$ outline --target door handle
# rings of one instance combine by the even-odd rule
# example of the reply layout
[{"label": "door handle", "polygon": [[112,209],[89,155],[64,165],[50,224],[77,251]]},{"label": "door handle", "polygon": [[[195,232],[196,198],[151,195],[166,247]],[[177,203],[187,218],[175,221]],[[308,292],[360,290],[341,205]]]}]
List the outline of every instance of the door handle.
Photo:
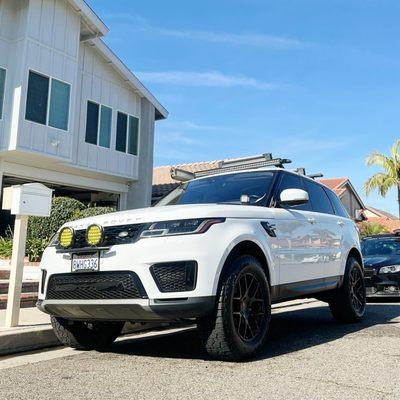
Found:
[{"label": "door handle", "polygon": [[344,222],[342,221],[338,221],[337,224],[341,227],[345,226],[344,225]]},{"label": "door handle", "polygon": [[316,219],[314,218],[308,218],[308,222],[312,224],[315,224],[316,223]]}]

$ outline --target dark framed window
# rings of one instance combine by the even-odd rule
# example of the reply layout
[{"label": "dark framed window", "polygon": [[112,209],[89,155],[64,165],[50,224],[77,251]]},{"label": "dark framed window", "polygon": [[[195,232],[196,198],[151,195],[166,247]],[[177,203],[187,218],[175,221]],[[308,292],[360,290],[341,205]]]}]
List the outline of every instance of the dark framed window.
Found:
[{"label": "dark framed window", "polygon": [[51,84],[50,108],[49,111],[49,126],[64,130],[68,130],[69,111],[70,97],[70,85],[55,79],[52,79]]},{"label": "dark framed window", "polygon": [[116,149],[118,151],[126,153],[137,156],[139,149],[139,118],[132,116],[126,114],[122,112],[118,112],[117,117]]},{"label": "dark framed window", "polygon": [[92,144],[97,145],[97,141],[99,121],[99,105],[93,102],[88,101],[87,106],[86,129],[85,142]]},{"label": "dark framed window", "polygon": [[97,145],[108,148],[110,147],[111,134],[112,116],[112,108],[102,105],[100,105],[92,101],[88,101],[87,106],[86,132],[85,139],[86,142],[92,144]]},{"label": "dark framed window", "polygon": [[334,210],[330,201],[323,187],[320,185],[308,179],[305,179],[305,183],[307,192],[308,192],[312,208],[313,211],[321,213],[330,214],[335,214]]},{"label": "dark framed window", "polygon": [[121,112],[118,112],[117,117],[116,139],[116,150],[122,152],[126,152],[127,142],[127,135],[128,119],[128,115]]},{"label": "dark framed window", "polygon": [[109,107],[102,105],[101,108],[100,118],[99,135],[99,146],[105,147],[106,148],[110,148],[111,135],[112,117],[112,109]]},{"label": "dark framed window", "polygon": [[49,97],[49,85],[50,79],[47,77],[39,74],[35,72],[30,71],[29,74],[28,87],[26,109],[26,119],[30,121],[46,125],[47,121],[48,95]]},{"label": "dark framed window", "polygon": [[69,118],[70,94],[71,86],[67,83],[61,81],[38,73],[33,71],[29,71],[27,96],[26,105],[25,119],[40,124],[67,131]]},{"label": "dark framed window", "polygon": [[6,71],[4,68],[0,68],[0,119],[4,118],[3,117],[3,109],[5,93],[5,87],[6,75]]},{"label": "dark framed window", "polygon": [[139,135],[139,119],[135,117],[131,116],[129,118],[128,140],[128,153],[134,155],[138,156]]}]

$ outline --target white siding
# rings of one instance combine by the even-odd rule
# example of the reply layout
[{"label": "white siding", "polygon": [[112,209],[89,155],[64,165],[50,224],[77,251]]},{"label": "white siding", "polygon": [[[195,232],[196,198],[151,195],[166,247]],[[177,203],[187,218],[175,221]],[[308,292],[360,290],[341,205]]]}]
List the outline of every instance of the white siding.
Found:
[{"label": "white siding", "polygon": [[[80,47],[79,66],[79,80],[81,87],[81,97],[77,99],[76,116],[80,115],[74,130],[80,132],[75,144],[76,164],[102,172],[108,172],[120,176],[137,179],[138,163],[138,157],[116,151],[115,146],[117,111],[140,117],[141,111],[141,100],[106,61],[98,53],[94,47],[86,43],[82,43]],[[112,108],[113,112],[110,149],[85,143],[87,101],[89,100],[102,104]]]},{"label": "white siding", "polygon": [[[90,40],[86,42],[80,42],[82,31],[86,38],[92,32],[82,21],[82,15],[74,10],[66,0],[0,0],[0,67],[6,68],[7,74],[3,118],[0,122],[0,150],[24,152],[19,154],[33,153],[32,157],[39,156],[50,163],[63,162],[88,174],[121,178],[125,181],[139,181],[139,157],[143,163],[148,163],[148,155],[136,156],[115,151],[117,111],[142,118],[142,97],[134,89],[131,83],[122,77],[113,66]],[[61,130],[29,121],[25,117],[29,70],[63,81],[71,85],[69,122],[68,131]],[[112,125],[110,149],[85,143],[87,100],[94,101],[112,108]],[[154,128],[140,123],[139,148],[142,138],[152,138]]]},{"label": "white siding", "polygon": [[6,83],[3,110],[3,117],[0,121],[0,149],[4,149],[8,148],[10,137],[10,133],[12,106],[15,88],[14,81],[21,70],[20,65],[22,61],[22,50],[23,50],[26,25],[26,19],[28,4],[28,0],[16,0],[12,1],[6,0],[0,0],[0,67],[6,68]]},{"label": "white siding", "polygon": [[[72,111],[73,101],[76,95],[77,82],[78,56],[80,32],[80,16],[63,0],[30,0],[27,29],[25,66],[22,79],[24,89],[22,93],[20,123],[18,138],[18,148],[68,160],[71,160],[73,136],[74,115]],[[71,84],[71,100],[68,131],[61,130],[25,120],[25,108],[29,69]]]}]

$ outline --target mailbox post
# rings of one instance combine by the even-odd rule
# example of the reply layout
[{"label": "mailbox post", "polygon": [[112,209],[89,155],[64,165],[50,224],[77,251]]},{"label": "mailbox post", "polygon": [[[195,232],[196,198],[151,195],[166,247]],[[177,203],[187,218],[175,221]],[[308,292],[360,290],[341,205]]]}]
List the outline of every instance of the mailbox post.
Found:
[{"label": "mailbox post", "polygon": [[5,326],[8,327],[18,326],[19,320],[20,305],[22,286],[28,219],[29,216],[42,216],[46,217],[50,216],[51,206],[52,190],[41,184],[36,183],[6,187],[3,192],[3,209],[10,210],[12,214],[16,216],[14,229],[11,268],[9,284]]}]

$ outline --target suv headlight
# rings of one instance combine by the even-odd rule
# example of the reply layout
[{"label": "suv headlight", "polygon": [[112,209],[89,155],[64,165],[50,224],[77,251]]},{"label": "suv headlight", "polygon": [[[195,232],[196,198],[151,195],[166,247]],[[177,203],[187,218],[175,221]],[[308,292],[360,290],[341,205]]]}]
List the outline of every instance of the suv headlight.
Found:
[{"label": "suv headlight", "polygon": [[193,234],[198,234],[205,233],[212,225],[225,222],[225,218],[204,218],[200,219],[192,219],[180,220],[157,222],[147,224],[141,234],[141,238],[157,237],[166,236],[182,235]]},{"label": "suv headlight", "polygon": [[379,273],[383,274],[394,273],[400,272],[400,265],[392,265],[390,266],[385,266],[381,268],[380,267]]}]

